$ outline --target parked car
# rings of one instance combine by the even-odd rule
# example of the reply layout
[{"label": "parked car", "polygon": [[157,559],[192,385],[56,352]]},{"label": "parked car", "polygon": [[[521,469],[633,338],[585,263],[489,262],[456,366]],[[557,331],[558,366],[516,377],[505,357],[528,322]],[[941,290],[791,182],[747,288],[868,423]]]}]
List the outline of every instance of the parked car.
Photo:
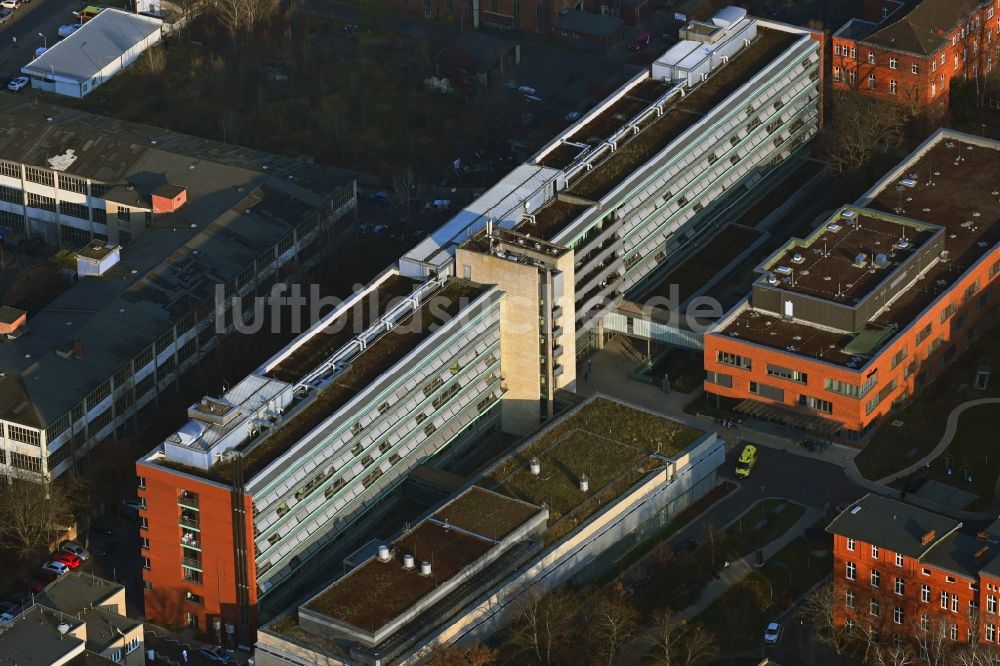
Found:
[{"label": "parked car", "polygon": [[44,54],[47,50],[47,47],[42,46],[44,47],[37,47],[34,53],[34,57],[37,58]]},{"label": "parked car", "polygon": [[7,623],[13,622],[15,616],[9,613],[4,612],[0,612],[0,625],[5,624],[9,624]]},{"label": "parked car", "polygon": [[749,476],[757,460],[757,447],[751,444],[746,444],[743,449],[735,469],[735,476],[739,478],[745,478]]},{"label": "parked car", "polygon": [[199,654],[212,662],[225,664],[229,663],[231,656],[225,649],[219,646],[208,648],[203,648],[199,650]]},{"label": "parked car", "polygon": [[66,38],[72,34],[82,26],[82,24],[77,23],[71,24],[64,25],[59,28],[57,32],[59,38]]},{"label": "parked car", "polygon": [[13,91],[19,91],[26,86],[29,82],[28,77],[23,76],[19,76],[11,80],[7,85],[7,89]]},{"label": "parked car", "polygon": [[0,25],[10,20],[13,14],[12,10],[4,8],[0,9]]},{"label": "parked car", "polygon": [[85,560],[89,559],[90,555],[86,549],[76,542],[67,540],[60,543],[60,551],[72,554],[76,556],[81,560]]},{"label": "parked car", "polygon": [[0,7],[7,9],[15,10],[19,8],[21,4],[20,0],[0,0]]},{"label": "parked car", "polygon": [[640,51],[647,47],[651,41],[651,32],[640,32],[628,45],[629,50],[634,51]]},{"label": "parked car", "polygon": [[58,577],[68,573],[70,569],[68,565],[60,561],[53,560],[48,562],[42,566],[42,572],[50,572],[54,574]]},{"label": "parked car", "polygon": [[383,191],[378,191],[372,193],[369,198],[372,201],[379,202],[383,203],[389,201],[389,196],[387,192]]},{"label": "parked car", "polygon": [[436,199],[427,203],[425,207],[427,210],[438,211],[445,211],[450,209],[451,205],[451,200],[445,199]]},{"label": "parked car", "polygon": [[64,552],[58,554],[53,558],[52,563],[62,563],[72,571],[74,571],[80,567],[82,560],[74,554]]},{"label": "parked car", "polygon": [[580,118],[582,114],[577,111],[573,111],[568,113],[563,117],[567,121],[575,121]]},{"label": "parked car", "polygon": [[764,644],[774,645],[779,642],[783,629],[782,625],[776,622],[772,622],[767,625],[764,635]]},{"label": "parked car", "polygon": [[8,600],[0,601],[0,614],[15,615],[18,613],[21,607],[20,605]]}]

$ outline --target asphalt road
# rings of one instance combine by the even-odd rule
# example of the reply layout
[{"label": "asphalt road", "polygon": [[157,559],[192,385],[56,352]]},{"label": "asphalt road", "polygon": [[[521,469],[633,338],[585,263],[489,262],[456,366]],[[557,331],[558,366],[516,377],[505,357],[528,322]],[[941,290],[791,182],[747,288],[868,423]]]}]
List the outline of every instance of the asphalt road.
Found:
[{"label": "asphalt road", "polygon": [[[44,46],[51,46],[58,41],[57,31],[60,26],[76,22],[73,13],[88,4],[80,0],[33,0],[14,11],[12,18],[0,27],[0,74],[15,74],[23,66],[32,60],[36,48]],[[100,3],[115,6],[120,3]],[[40,32],[44,37],[39,36]]]}]

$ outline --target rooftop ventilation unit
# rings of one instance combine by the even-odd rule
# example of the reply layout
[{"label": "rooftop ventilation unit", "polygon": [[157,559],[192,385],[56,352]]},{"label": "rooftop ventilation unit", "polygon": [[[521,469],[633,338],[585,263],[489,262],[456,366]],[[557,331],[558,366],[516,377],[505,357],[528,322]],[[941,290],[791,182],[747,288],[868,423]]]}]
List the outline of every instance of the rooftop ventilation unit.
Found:
[{"label": "rooftop ventilation unit", "polygon": [[405,554],[403,558],[403,569],[407,570],[411,570],[415,567],[415,562],[414,558],[412,554]]},{"label": "rooftop ventilation unit", "polygon": [[900,185],[907,188],[914,188],[917,184],[916,178],[910,177],[900,179],[899,184]]},{"label": "rooftop ventilation unit", "polygon": [[838,233],[842,228],[839,224],[833,223],[832,223],[827,226],[828,231],[829,231],[833,233]]},{"label": "rooftop ventilation unit", "polygon": [[529,464],[529,471],[531,475],[536,476],[540,475],[540,462],[538,458],[532,458]]},{"label": "rooftop ventilation unit", "polygon": [[853,210],[845,210],[841,212],[841,217],[846,220],[850,222],[857,218],[857,212]]},{"label": "rooftop ventilation unit", "polygon": [[767,283],[771,285],[777,285],[779,282],[778,278],[772,273],[768,273],[766,277]]},{"label": "rooftop ventilation unit", "polygon": [[867,265],[867,254],[863,253],[858,253],[855,257],[854,262],[854,266],[862,268]]},{"label": "rooftop ventilation unit", "polygon": [[384,544],[378,547],[378,560],[382,562],[388,562],[391,558],[389,547]]},{"label": "rooftop ventilation unit", "polygon": [[861,506],[857,504],[857,506],[852,507],[850,511],[851,515],[856,515],[861,510]]},{"label": "rooftop ventilation unit", "polygon": [[420,570],[421,575],[426,576],[430,576],[432,572],[432,567],[430,562],[426,561],[421,563]]},{"label": "rooftop ventilation unit", "polygon": [[586,493],[589,489],[589,479],[586,474],[582,474],[579,479],[579,487],[580,491]]},{"label": "rooftop ventilation unit", "polygon": [[889,265],[889,261],[887,255],[883,253],[878,253],[875,257],[875,266],[879,268],[884,268]]},{"label": "rooftop ventilation unit", "polygon": [[914,245],[910,242],[905,240],[898,240],[894,245],[895,248],[901,250],[907,250],[911,249]]},{"label": "rooftop ventilation unit", "polygon": [[791,259],[792,263],[799,264],[803,263],[804,261],[804,257],[800,254],[799,253],[795,253]]},{"label": "rooftop ventilation unit", "polygon": [[792,275],[792,269],[787,266],[779,266],[773,270],[774,272],[782,275]]},{"label": "rooftop ventilation unit", "polygon": [[921,538],[921,545],[925,546],[933,541],[936,537],[936,530],[931,530],[924,534]]}]

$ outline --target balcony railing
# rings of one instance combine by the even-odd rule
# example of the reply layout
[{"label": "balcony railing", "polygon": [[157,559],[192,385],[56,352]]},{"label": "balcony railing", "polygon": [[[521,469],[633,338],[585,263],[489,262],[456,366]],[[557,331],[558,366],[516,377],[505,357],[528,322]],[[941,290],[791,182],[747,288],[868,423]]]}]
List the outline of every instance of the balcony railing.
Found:
[{"label": "balcony railing", "polygon": [[196,495],[190,494],[181,494],[178,498],[178,504],[181,506],[191,508],[195,510],[199,510],[199,499]]},{"label": "balcony railing", "polygon": [[181,516],[179,520],[180,525],[191,529],[200,530],[200,521],[196,518],[192,518]]},{"label": "balcony railing", "polygon": [[192,568],[201,571],[202,564],[200,559],[196,559],[187,557],[182,557],[181,562],[184,567]]}]

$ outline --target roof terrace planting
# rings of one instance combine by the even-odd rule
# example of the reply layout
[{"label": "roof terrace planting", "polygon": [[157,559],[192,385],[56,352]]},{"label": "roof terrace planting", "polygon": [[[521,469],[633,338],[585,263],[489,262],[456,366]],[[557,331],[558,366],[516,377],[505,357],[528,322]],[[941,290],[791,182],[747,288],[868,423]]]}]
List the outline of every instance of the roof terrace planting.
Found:
[{"label": "roof terrace planting", "polygon": [[[690,90],[681,100],[661,116],[653,118],[641,126],[641,131],[565,190],[567,194],[595,201],[599,200],[705,115],[789,47],[800,35],[759,27],[757,39],[724,66],[714,71],[707,81]],[[585,206],[569,204],[556,200],[537,210],[534,215],[534,223],[522,223],[520,231],[550,240],[570,222],[584,212]],[[624,110],[629,100],[627,96],[583,127],[602,128],[605,123],[604,118],[608,113],[625,115],[624,111],[615,111],[616,107]],[[648,91],[639,92],[653,94],[652,84]],[[637,107],[633,116],[643,109]],[[630,120],[626,117],[619,125]]]},{"label": "roof terrace planting", "polygon": [[411,293],[415,284],[413,280],[397,275],[393,275],[385,280],[371,296],[364,299],[299,348],[291,355],[283,360],[268,373],[275,378],[291,383],[298,381],[331,354],[374,323],[391,307],[397,304],[400,299]]},{"label": "roof terrace planting", "polygon": [[[373,633],[403,613],[437,588],[446,584],[464,569],[484,556],[501,540],[543,510],[478,487],[472,487],[393,542],[393,557],[388,561],[371,558],[335,583],[307,604],[307,608]],[[414,567],[406,570],[402,565],[404,556],[410,554],[414,559]],[[431,575],[420,574],[421,562],[431,563]],[[476,531],[481,527],[496,533],[495,537]]]},{"label": "roof terrace planting", "polygon": [[[461,280],[451,279],[438,292],[427,298],[420,308],[358,355],[349,367],[328,384],[313,391],[309,397],[298,396],[280,426],[267,436],[250,440],[242,446],[244,475],[249,479],[291,449],[294,445],[391,367],[401,360],[442,325],[442,317],[454,317],[460,310],[485,291],[484,287]],[[227,483],[233,483],[233,460],[220,460],[207,472],[160,457],[149,459],[155,463]],[[344,316],[352,316],[349,311]]]},{"label": "roof terrace planting", "polygon": [[[536,505],[545,504],[549,510],[546,542],[557,541],[655,469],[667,465],[667,459],[680,453],[705,433],[664,417],[599,396],[587,403],[492,470],[483,483],[494,490]],[[534,457],[540,461],[541,472],[538,476],[530,474],[529,463]],[[580,476],[586,474],[591,489],[585,493],[579,489]]]}]

